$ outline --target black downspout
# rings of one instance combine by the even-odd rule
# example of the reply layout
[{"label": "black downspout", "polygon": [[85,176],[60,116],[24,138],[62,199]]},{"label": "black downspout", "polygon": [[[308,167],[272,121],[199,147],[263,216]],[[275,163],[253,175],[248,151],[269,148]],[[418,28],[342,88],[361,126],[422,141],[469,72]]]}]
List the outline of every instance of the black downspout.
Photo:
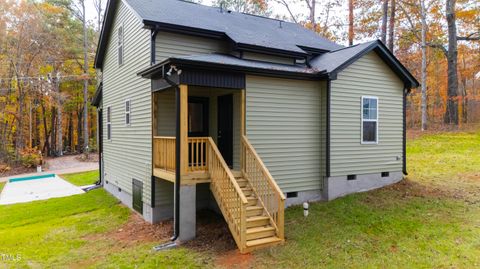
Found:
[{"label": "black downspout", "polygon": [[94,184],[99,185],[103,185],[103,173],[102,164],[103,144],[103,108],[99,108],[97,111],[97,115],[98,137],[98,144],[99,164],[99,180]]},{"label": "black downspout", "polygon": [[402,151],[402,171],[404,175],[408,175],[407,170],[406,151],[406,100],[408,93],[409,95],[410,89],[404,88],[403,97],[403,132]]},{"label": "black downspout", "polygon": [[155,27],[155,28],[151,30],[151,65],[154,65],[156,60],[156,37],[158,33],[158,26]]},{"label": "black downspout", "polygon": [[326,113],[326,177],[329,178],[330,176],[330,120],[331,92],[331,79],[327,80],[327,92]]},{"label": "black downspout", "polygon": [[174,194],[175,198],[174,207],[174,235],[170,240],[174,241],[179,237],[180,231],[180,223],[179,219],[180,215],[180,171],[181,173],[180,166],[181,161],[180,132],[180,126],[181,122],[180,113],[180,89],[177,85],[175,88],[176,95],[175,93],[176,107],[176,139],[175,152],[176,156],[175,163],[175,182],[174,187],[175,189]]}]

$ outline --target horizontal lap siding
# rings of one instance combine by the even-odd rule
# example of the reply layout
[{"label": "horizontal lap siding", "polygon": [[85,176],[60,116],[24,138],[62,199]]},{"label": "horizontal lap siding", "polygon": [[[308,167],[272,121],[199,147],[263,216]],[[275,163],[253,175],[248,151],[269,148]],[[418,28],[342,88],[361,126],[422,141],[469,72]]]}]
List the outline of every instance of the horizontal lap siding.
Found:
[{"label": "horizontal lap siding", "polygon": [[[344,70],[340,72],[336,80],[331,81],[331,153],[330,157],[331,169],[331,176],[343,176],[351,174],[358,174],[379,173],[385,171],[401,171],[402,167],[402,113],[403,83],[374,51],[361,58]],[[378,96],[378,135],[379,143],[372,145],[361,145],[361,96]]]},{"label": "horizontal lap siding", "polygon": [[324,174],[322,152],[326,149],[322,140],[321,127],[322,123],[321,106],[321,91],[325,90],[323,82],[284,79],[252,76],[247,76],[246,103],[246,126],[247,136],[280,187],[285,192],[315,190],[321,189],[321,179]]},{"label": "horizontal lap siding", "polygon": [[226,47],[225,43],[219,40],[215,39],[211,39],[180,34],[169,33],[165,32],[159,32],[156,37],[155,45],[156,51],[155,59],[157,63],[161,62],[161,61],[174,56],[182,56],[204,54],[212,53],[217,52],[226,52]]},{"label": "horizontal lap siding", "polygon": [[[143,182],[143,201],[151,205],[151,102],[150,81],[136,76],[137,72],[150,65],[150,46],[149,37],[151,32],[142,28],[142,24],[129,8],[120,2],[115,18],[106,52],[103,74],[103,82],[104,132],[103,136],[104,142],[104,160],[106,180],[117,185],[125,192],[132,194],[132,179],[134,178]],[[123,22],[124,32],[124,62],[123,66],[118,66],[117,42],[117,29]],[[126,127],[124,117],[126,98],[131,100],[131,125]],[[112,140],[107,142],[107,114],[107,106],[111,106],[112,130]]]}]

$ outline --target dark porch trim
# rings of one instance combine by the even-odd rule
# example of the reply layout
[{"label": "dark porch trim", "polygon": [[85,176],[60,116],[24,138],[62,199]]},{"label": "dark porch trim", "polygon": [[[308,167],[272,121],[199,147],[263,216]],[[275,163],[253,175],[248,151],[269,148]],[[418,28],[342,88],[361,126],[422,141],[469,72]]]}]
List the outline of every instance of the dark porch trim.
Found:
[{"label": "dark porch trim", "polygon": [[327,80],[327,92],[326,113],[326,178],[330,177],[330,131],[331,105],[331,80]]}]

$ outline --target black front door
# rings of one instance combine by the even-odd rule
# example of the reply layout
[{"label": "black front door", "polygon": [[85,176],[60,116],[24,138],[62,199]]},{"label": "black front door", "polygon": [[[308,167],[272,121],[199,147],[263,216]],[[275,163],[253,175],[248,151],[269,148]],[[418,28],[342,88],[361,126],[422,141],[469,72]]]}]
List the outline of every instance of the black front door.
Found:
[{"label": "black front door", "polygon": [[218,97],[218,128],[217,141],[218,147],[224,159],[229,166],[232,167],[233,161],[233,94],[221,96]]}]

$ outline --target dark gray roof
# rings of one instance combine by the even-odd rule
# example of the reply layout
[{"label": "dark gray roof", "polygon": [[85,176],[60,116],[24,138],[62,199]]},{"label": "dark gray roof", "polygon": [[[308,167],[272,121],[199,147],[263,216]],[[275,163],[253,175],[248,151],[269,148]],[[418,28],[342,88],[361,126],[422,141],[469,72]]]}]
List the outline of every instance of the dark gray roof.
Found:
[{"label": "dark gray roof", "polygon": [[171,24],[178,26],[182,26],[223,33],[234,42],[238,44],[244,44],[256,46],[300,53],[306,53],[299,46],[329,51],[343,47],[322,37],[310,30],[306,29],[300,25],[274,19],[235,12],[221,12],[219,8],[207,6],[179,0],[124,0],[138,15],[142,19],[144,23],[153,22]]},{"label": "dark gray roof", "polygon": [[330,72],[334,71],[353,58],[357,55],[361,54],[363,50],[368,50],[369,47],[374,45],[378,42],[376,41],[372,41],[344,48],[332,51],[318,56],[311,60],[310,63],[311,66],[318,69],[325,70],[330,73]]},{"label": "dark gray roof", "polygon": [[167,64],[185,65],[203,68],[212,68],[216,70],[223,69],[233,71],[254,71],[260,73],[293,74],[304,77],[318,78],[325,73],[314,68],[308,68],[307,66],[298,64],[292,65],[266,62],[251,60],[241,59],[231,55],[212,53],[213,54],[208,54],[185,56],[180,56],[172,57],[162,62],[139,72],[140,76],[149,77],[159,71],[161,67]]}]

